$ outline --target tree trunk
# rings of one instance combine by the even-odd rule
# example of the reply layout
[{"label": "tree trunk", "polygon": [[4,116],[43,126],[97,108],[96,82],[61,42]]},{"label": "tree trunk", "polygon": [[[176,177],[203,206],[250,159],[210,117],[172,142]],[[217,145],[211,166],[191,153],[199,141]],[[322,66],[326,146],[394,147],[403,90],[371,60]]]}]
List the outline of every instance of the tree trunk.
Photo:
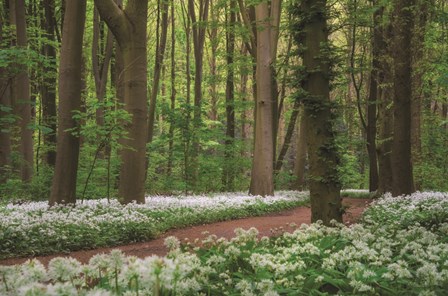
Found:
[{"label": "tree trunk", "polygon": [[[33,174],[33,132],[29,126],[32,122],[31,117],[31,107],[30,84],[27,67],[26,65],[19,65],[19,70],[14,78],[12,96],[12,100],[16,114],[19,117],[18,124],[20,128],[20,133],[19,152],[21,157],[20,170],[22,182],[30,182]],[[16,46],[26,50],[28,45],[26,27],[25,4],[25,0],[10,0],[10,9],[11,25],[16,25]]]},{"label": "tree trunk", "polygon": [[342,216],[340,192],[340,185],[337,168],[339,163],[332,124],[333,118],[330,99],[329,58],[325,53],[328,48],[328,28],[326,23],[327,11],[325,0],[305,0],[300,7],[294,7],[295,13],[299,15],[302,22],[303,32],[297,32],[296,43],[301,42],[304,36],[303,66],[306,72],[306,77],[303,81],[303,88],[306,93],[303,100],[305,109],[306,123],[309,128],[307,134],[310,167],[309,180],[312,222],[322,220],[325,225],[330,225],[330,220],[342,221]]},{"label": "tree trunk", "polygon": [[175,42],[176,38],[175,33],[175,19],[174,0],[171,0],[171,73],[170,77],[171,81],[170,107],[171,112],[170,116],[169,137],[169,148],[168,155],[167,174],[169,177],[172,173],[173,164],[174,158],[174,126],[175,128],[174,119],[174,115],[176,99],[176,87],[175,83],[176,73],[175,50]]},{"label": "tree trunk", "polygon": [[272,85],[272,65],[271,67],[272,57],[271,44],[270,40],[271,36],[270,32],[269,11],[268,3],[263,2],[255,6],[257,25],[257,42],[256,77],[257,91],[255,133],[255,144],[250,187],[249,194],[265,196],[274,194],[273,173],[273,122]]},{"label": "tree trunk", "polygon": [[[101,34],[100,21],[99,15],[97,9],[94,9],[93,20],[93,30],[92,53],[92,66],[95,85],[95,92],[97,100],[100,104],[96,112],[96,123],[100,128],[104,126],[104,112],[105,112],[103,104],[107,89],[107,84],[109,67],[113,52],[113,37],[109,30],[105,41],[106,46],[103,51],[101,48],[103,43]],[[103,57],[102,61],[100,57]]]},{"label": "tree trunk", "polygon": [[157,37],[158,41],[156,46],[155,63],[153,77],[153,83],[151,93],[149,109],[148,124],[148,137],[147,142],[151,143],[153,138],[154,132],[155,118],[155,114],[157,95],[159,90],[159,86],[161,70],[163,65],[165,51],[167,38],[168,24],[168,10],[169,6],[168,1],[162,0],[162,4],[160,6],[160,0],[158,6],[162,11],[161,28],[160,40],[158,35]]},{"label": "tree trunk", "polygon": [[229,18],[226,25],[226,61],[227,67],[226,90],[226,116],[227,122],[226,129],[225,152],[225,157],[223,175],[223,189],[230,192],[234,190],[234,177],[235,173],[234,170],[235,164],[233,163],[234,153],[235,131],[235,121],[234,98],[234,63],[235,41],[235,35],[236,13],[235,14],[236,4],[235,0],[230,0],[229,7],[230,12],[227,17]]},{"label": "tree trunk", "polygon": [[299,100],[295,100],[290,120],[288,124],[288,126],[284,141],[275,164],[275,174],[278,174],[282,168],[284,159],[287,152],[291,143],[291,140],[293,136],[296,123],[299,112],[300,102]]},{"label": "tree trunk", "polygon": [[[414,168],[421,163],[422,146],[421,143],[421,117],[423,94],[423,77],[425,68],[423,64],[424,52],[425,44],[424,46],[427,19],[428,17],[428,5],[426,1],[421,0],[417,0],[417,4],[413,11],[413,16],[415,20],[412,35],[411,45],[412,47],[412,90],[411,113],[411,140],[412,162]],[[415,176],[415,190],[422,190],[422,179],[419,175]]]},{"label": "tree trunk", "polygon": [[208,12],[209,0],[199,0],[199,19],[196,16],[194,0],[188,0],[188,9],[190,18],[192,23],[193,41],[195,64],[194,99],[193,133],[192,142],[192,152],[190,161],[191,169],[191,184],[194,190],[197,190],[199,174],[199,166],[198,159],[200,147],[200,137],[199,133],[202,123],[201,117],[202,95],[203,60],[205,36],[205,28],[202,23],[206,22],[208,18]]},{"label": "tree trunk", "polygon": [[366,128],[367,148],[369,159],[369,191],[374,193],[378,188],[379,177],[378,174],[378,164],[376,148],[377,120],[378,90],[378,70],[380,66],[380,47],[382,36],[382,31],[380,27],[380,24],[382,16],[382,10],[380,9],[376,10],[373,16],[373,22],[374,26],[373,30],[372,47],[372,69],[370,75],[370,79],[369,94],[367,104],[367,124]]},{"label": "tree trunk", "polygon": [[[44,134],[43,138],[46,146],[46,152],[44,158],[45,163],[51,167],[55,167],[56,157],[56,129],[57,131],[56,122],[57,118],[56,109],[56,88],[57,82],[56,59],[57,59],[55,47],[50,44],[44,44],[43,49],[44,54],[51,62],[51,66],[45,67],[44,71],[46,72],[43,79],[43,83],[40,89],[42,104],[42,124],[49,128],[51,131]],[[43,26],[45,30],[46,36],[49,40],[55,42],[55,29],[56,25],[54,21],[54,0],[43,0],[43,3],[45,15],[43,22]]]},{"label": "tree trunk", "polygon": [[297,134],[297,142],[296,161],[294,165],[294,174],[296,177],[296,181],[293,188],[297,190],[304,190],[306,182],[305,177],[305,168],[307,157],[307,128],[306,123],[307,121],[304,113],[303,106],[300,118],[300,123]]},{"label": "tree trunk", "polygon": [[211,23],[208,24],[208,32],[210,43],[210,52],[211,54],[209,59],[210,73],[210,93],[211,105],[209,113],[209,117],[212,121],[216,121],[218,118],[218,93],[217,89],[219,78],[217,70],[217,54],[219,41],[218,36],[218,18],[220,10],[215,8],[213,0],[210,0]]},{"label": "tree trunk", "polygon": [[135,201],[139,203],[145,203],[145,166],[147,131],[147,79],[146,36],[148,1],[129,0],[124,10],[112,0],[95,0],[100,15],[116,38],[122,52],[124,69],[123,74],[123,86],[125,110],[132,116],[132,121],[126,125],[127,138],[122,140],[123,146],[121,153],[122,164],[120,170],[119,196],[120,202],[127,203]]},{"label": "tree trunk", "polygon": [[[11,163],[11,140],[9,128],[10,125],[8,120],[12,114],[11,113],[12,108],[11,104],[10,91],[10,85],[9,76],[6,68],[0,67],[0,106],[2,107],[0,110],[0,184],[4,183],[8,180],[9,176],[9,172]],[[3,25],[5,22],[4,15],[0,13],[0,49],[3,48]]]},{"label": "tree trunk", "polygon": [[410,86],[412,82],[411,75],[412,68],[411,61],[411,45],[413,22],[412,7],[415,0],[394,0],[394,16],[392,21],[394,33],[393,36],[394,70],[394,121],[393,132],[394,136],[393,140],[392,161],[393,182],[392,195],[397,196],[414,192],[413,175],[411,157],[411,106],[412,90]]},{"label": "tree trunk", "polygon": [[76,186],[79,152],[79,137],[73,134],[79,126],[77,121],[73,117],[73,111],[80,111],[81,99],[81,87],[83,36],[86,11],[86,0],[81,0],[76,2],[70,0],[66,5],[66,9],[63,30],[63,40],[61,49],[59,71],[59,103],[58,126],[58,138],[55,169],[49,201],[50,206],[56,203],[76,203]]}]

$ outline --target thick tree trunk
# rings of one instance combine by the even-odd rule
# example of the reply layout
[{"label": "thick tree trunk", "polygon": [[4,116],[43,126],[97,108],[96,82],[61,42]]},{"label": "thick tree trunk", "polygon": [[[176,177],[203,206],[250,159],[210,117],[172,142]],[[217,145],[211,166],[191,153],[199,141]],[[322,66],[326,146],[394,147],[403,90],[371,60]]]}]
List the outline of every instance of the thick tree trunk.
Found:
[{"label": "thick tree trunk", "polygon": [[[414,168],[421,163],[422,146],[421,141],[421,118],[423,94],[423,77],[425,68],[423,64],[424,52],[424,45],[427,19],[428,17],[428,5],[426,1],[421,0],[417,0],[417,4],[413,11],[413,16],[415,21],[412,34],[411,47],[412,45],[412,90],[411,113],[411,140],[412,162]],[[415,181],[415,190],[422,190],[422,178],[418,175],[414,175]]]},{"label": "thick tree trunk", "polygon": [[412,71],[411,56],[411,44],[413,23],[412,6],[415,0],[394,0],[394,7],[393,29],[394,77],[394,132],[392,156],[392,162],[393,182],[392,195],[397,196],[414,192],[413,175],[411,157],[411,105],[412,91],[411,87],[412,82],[411,75]]},{"label": "thick tree trunk", "polygon": [[332,124],[333,118],[330,99],[329,62],[325,52],[328,41],[328,28],[326,23],[327,9],[325,0],[305,0],[300,7],[295,8],[303,21],[303,32],[297,32],[296,43],[300,42],[303,35],[304,39],[303,65],[307,74],[303,82],[303,88],[307,93],[304,98],[305,114],[308,128],[307,135],[310,169],[309,180],[312,222],[322,220],[325,225],[330,225],[331,220],[342,221],[342,214],[340,192],[341,186],[339,180],[337,168],[339,163]]},{"label": "thick tree trunk", "polygon": [[[12,106],[11,108],[10,85],[9,76],[6,68],[0,68],[0,105],[2,108],[0,111],[0,184],[4,183],[8,180],[9,176],[8,172],[10,168],[11,162],[11,140],[9,128],[8,119],[11,115]],[[4,14],[0,14],[0,50],[3,46],[3,25],[5,22],[3,15]]]},{"label": "thick tree trunk", "polygon": [[226,90],[226,116],[227,122],[226,129],[225,152],[225,158],[223,174],[223,189],[230,192],[234,190],[234,169],[235,165],[233,164],[235,135],[235,121],[234,98],[234,63],[235,41],[235,33],[236,15],[235,11],[236,5],[236,0],[230,0],[229,8],[230,14],[229,12],[226,28],[226,59],[227,67]]},{"label": "thick tree trunk", "polygon": [[373,22],[374,26],[373,30],[372,47],[372,69],[370,75],[370,80],[369,93],[367,105],[367,124],[366,128],[367,148],[369,159],[369,191],[372,192],[377,191],[379,179],[376,142],[377,126],[377,107],[379,98],[378,97],[378,70],[380,66],[380,48],[382,37],[382,31],[380,25],[382,14],[382,9],[378,9],[373,16]]},{"label": "thick tree trunk", "polygon": [[256,18],[258,26],[257,35],[257,57],[256,62],[257,99],[256,103],[255,142],[254,153],[249,194],[265,196],[274,194],[273,173],[273,122],[272,85],[272,73],[271,75],[272,68],[271,64],[272,60],[271,52],[269,12],[269,8],[267,2],[262,2],[256,6]]},{"label": "thick tree trunk", "polygon": [[76,203],[76,186],[79,151],[79,137],[73,134],[80,125],[73,117],[73,111],[80,111],[82,85],[81,81],[82,67],[82,59],[83,37],[86,9],[86,0],[72,1],[67,2],[63,30],[63,40],[61,50],[59,70],[59,94],[58,137],[55,169],[49,201],[50,206],[56,203]]},{"label": "thick tree trunk", "polygon": [[[29,126],[32,123],[31,118],[31,107],[30,84],[27,67],[26,65],[20,65],[19,70],[14,79],[12,86],[14,88],[12,92],[12,100],[16,114],[19,117],[18,124],[20,128],[20,133],[19,152],[21,157],[20,170],[22,182],[30,182],[33,174],[33,132]],[[26,27],[25,4],[25,0],[10,0],[10,12],[11,24],[16,26],[16,46],[25,49],[28,45]]]},{"label": "thick tree trunk", "polygon": [[124,10],[112,0],[95,0],[100,15],[114,35],[120,47],[123,58],[123,86],[125,110],[132,116],[132,121],[126,126],[127,138],[121,140],[124,146],[121,152],[121,158],[122,162],[120,170],[119,199],[124,203],[136,202],[145,203],[145,165],[147,130],[147,80],[146,35],[148,3],[145,1],[129,0]]},{"label": "thick tree trunk", "polygon": [[[384,86],[381,91],[379,109],[379,132],[378,137],[380,145],[377,146],[379,170],[379,176],[378,193],[392,192],[393,175],[392,172],[392,150],[393,128],[393,109],[389,106],[392,104],[393,96],[393,89],[389,86]],[[390,73],[385,75],[385,81],[392,81],[387,78],[393,79],[389,69],[384,69]]]}]

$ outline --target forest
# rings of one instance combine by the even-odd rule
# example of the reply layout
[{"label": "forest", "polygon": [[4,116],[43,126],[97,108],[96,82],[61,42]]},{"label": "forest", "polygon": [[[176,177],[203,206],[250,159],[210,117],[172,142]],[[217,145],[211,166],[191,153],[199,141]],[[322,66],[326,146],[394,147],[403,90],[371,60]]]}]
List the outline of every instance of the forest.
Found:
[{"label": "forest", "polygon": [[[252,295],[443,295],[448,289],[448,182],[448,6],[446,0],[0,0],[0,295]],[[190,226],[306,209],[311,212],[309,221],[298,215],[287,232],[280,224],[265,237],[263,230],[236,228],[234,237],[219,238],[213,234],[193,243],[166,236],[167,255],[139,259],[117,250],[83,261],[70,252],[117,246],[159,239],[169,231]],[[71,253],[73,258],[56,257],[48,262],[38,256]]]},{"label": "forest", "polygon": [[[145,193],[244,191],[264,195],[272,194],[274,189],[292,189],[309,188],[313,176],[326,179],[343,188],[367,188],[372,192],[410,193],[416,190],[447,190],[447,100],[448,96],[447,11],[444,1],[417,1],[412,5],[407,2],[345,0],[325,3],[318,0],[315,8],[307,7],[315,2],[279,1],[272,2],[211,0],[191,1],[149,1],[142,4],[129,4],[89,1],[4,1],[1,10],[1,94],[0,195],[71,202],[77,199],[117,196],[127,201],[141,201]],[[136,28],[128,28],[118,20],[125,14]],[[412,11],[402,10],[407,4]]]}]

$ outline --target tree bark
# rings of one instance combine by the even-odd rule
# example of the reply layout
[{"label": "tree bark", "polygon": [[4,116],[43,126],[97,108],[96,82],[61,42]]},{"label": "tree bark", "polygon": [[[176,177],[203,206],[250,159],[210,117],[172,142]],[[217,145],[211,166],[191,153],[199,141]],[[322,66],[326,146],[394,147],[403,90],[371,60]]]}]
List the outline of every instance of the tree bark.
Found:
[{"label": "tree bark", "polygon": [[330,77],[329,59],[324,50],[328,50],[328,29],[326,21],[327,15],[326,0],[304,0],[301,6],[293,7],[294,13],[299,15],[303,32],[297,32],[295,40],[298,45],[304,38],[303,63],[306,73],[306,78],[301,82],[306,93],[303,99],[307,126],[307,142],[309,154],[310,174],[309,180],[311,209],[311,217],[312,223],[321,220],[326,225],[331,225],[331,220],[342,221],[342,214],[340,192],[340,185],[337,168],[339,161],[335,141],[335,136],[332,125],[333,117],[330,99]]},{"label": "tree bark", "polygon": [[270,24],[269,19],[269,9],[267,1],[256,5],[257,35],[257,56],[256,63],[257,99],[256,104],[255,143],[254,153],[249,194],[254,195],[266,196],[274,194],[273,173],[273,147],[274,142],[273,137],[273,115],[272,92],[272,72],[272,60]]},{"label": "tree bark", "polygon": [[211,54],[209,59],[210,73],[210,93],[211,105],[209,113],[209,118],[213,121],[218,120],[218,93],[217,89],[219,76],[217,70],[217,56],[219,40],[218,37],[218,17],[220,12],[219,9],[215,9],[213,0],[210,0],[211,23],[207,25],[209,26],[208,32],[210,43],[210,52]]},{"label": "tree bark", "polygon": [[132,116],[131,122],[126,125],[127,138],[122,140],[123,146],[121,152],[121,158],[122,162],[120,170],[119,196],[120,202],[127,203],[135,201],[139,203],[145,203],[145,166],[147,131],[147,79],[146,36],[148,1],[129,0],[124,10],[112,0],[95,0],[100,15],[114,35],[120,47],[123,58],[123,86],[125,110]]},{"label": "tree bark", "polygon": [[293,136],[296,123],[299,112],[300,103],[298,99],[294,103],[293,109],[288,126],[284,141],[275,164],[275,174],[278,174],[282,168],[284,159],[289,148],[291,143],[291,140]]},{"label": "tree bark", "polygon": [[72,134],[77,131],[79,124],[73,117],[73,111],[79,111],[81,107],[82,77],[82,60],[83,38],[86,9],[86,0],[67,2],[66,7],[63,29],[63,38],[60,57],[59,74],[59,94],[58,137],[55,169],[49,201],[49,204],[62,203],[67,204],[76,202],[76,186],[79,152],[79,136]]},{"label": "tree bark", "polygon": [[303,106],[300,118],[300,123],[297,134],[297,142],[296,161],[294,165],[294,174],[296,177],[296,181],[293,188],[297,190],[304,190],[306,182],[305,177],[305,168],[307,157],[307,130],[306,121],[307,123],[306,117],[304,113]]},{"label": "tree bark", "polygon": [[234,154],[235,130],[235,121],[234,98],[234,63],[235,41],[235,33],[236,15],[235,11],[236,7],[236,0],[230,0],[229,7],[229,12],[227,16],[226,33],[226,62],[227,66],[226,89],[226,117],[227,121],[226,128],[225,151],[225,157],[223,175],[223,189],[229,192],[234,191],[234,168],[235,166],[233,162]]},{"label": "tree bark", "polygon": [[[33,173],[33,130],[28,126],[32,123],[31,116],[31,107],[30,84],[27,66],[23,64],[18,66],[19,67],[18,71],[13,80],[12,102],[17,116],[19,117],[18,124],[20,128],[20,133],[19,152],[21,157],[20,172],[22,181],[27,182],[31,181]],[[10,0],[10,11],[11,25],[16,26],[16,44],[18,48],[26,49],[28,45],[26,27],[25,4],[25,0]]]},{"label": "tree bark", "polygon": [[198,159],[200,147],[200,137],[199,133],[202,123],[201,117],[202,95],[203,60],[205,36],[206,29],[203,23],[207,21],[209,9],[209,0],[199,0],[199,19],[196,15],[194,0],[188,0],[188,11],[192,23],[193,43],[195,63],[194,94],[194,107],[193,126],[192,149],[192,153],[190,161],[191,169],[191,184],[193,189],[197,190],[199,178],[199,166]]},{"label": "tree bark", "polygon": [[378,91],[378,70],[380,66],[380,47],[382,36],[382,31],[380,27],[380,24],[382,16],[382,11],[380,7],[373,15],[373,26],[374,24],[372,43],[372,69],[370,75],[369,95],[367,103],[367,124],[366,128],[367,148],[369,159],[369,192],[375,192],[378,188],[379,179],[377,154],[376,149],[377,119]]},{"label": "tree bark", "polygon": [[[164,0],[159,0],[159,9],[161,9],[162,14],[161,25],[160,23],[161,31],[160,38],[157,43],[156,49],[154,70],[153,77],[153,83],[151,92],[149,109],[148,122],[148,138],[147,142],[151,143],[154,135],[155,115],[156,104],[157,96],[159,90],[159,86],[161,70],[163,65],[164,58],[167,39],[168,23],[168,10],[169,6],[168,1]],[[160,6],[160,1],[162,2]],[[159,38],[159,36],[156,37]]]},{"label": "tree bark", "polygon": [[[103,51],[101,50],[102,38],[100,30],[100,18],[97,10],[95,7],[93,17],[93,30],[92,53],[92,66],[95,85],[95,92],[97,100],[100,104],[96,112],[96,122],[99,127],[104,127],[104,112],[105,112],[103,104],[105,95],[106,95],[109,67],[113,52],[113,35],[108,30],[105,42],[106,45]],[[100,60],[101,55],[104,59]]]},{"label": "tree bark", "polygon": [[[423,64],[424,52],[424,45],[427,19],[428,17],[428,5],[426,1],[421,0],[417,0],[417,4],[415,8],[413,8],[413,16],[415,21],[412,34],[411,47],[412,45],[412,90],[411,113],[411,140],[412,162],[414,168],[420,164],[422,160],[421,125],[421,118],[423,94],[423,77],[425,68]],[[415,181],[415,190],[422,190],[422,178],[418,175],[414,175]]]},{"label": "tree bark", "polygon": [[[10,91],[10,82],[8,72],[6,68],[0,67],[0,184],[4,183],[8,180],[9,176],[9,172],[11,164],[11,136],[9,128],[9,119],[11,115],[12,108],[11,104]],[[3,24],[6,22],[3,14],[0,14],[0,48],[3,48]]]},{"label": "tree bark", "polygon": [[176,99],[176,87],[175,83],[176,73],[175,48],[176,43],[175,42],[176,38],[175,33],[175,19],[174,0],[171,0],[171,69],[170,80],[171,78],[170,84],[171,88],[170,101],[170,108],[171,112],[170,116],[169,137],[169,149],[168,154],[167,175],[170,176],[172,172],[174,157],[174,126],[175,128],[174,119],[174,115]]},{"label": "tree bark", "polygon": [[[45,67],[44,71],[47,73],[44,76],[42,85],[40,89],[42,104],[42,124],[49,128],[51,131],[44,134],[43,138],[46,146],[46,152],[44,158],[45,163],[51,167],[55,167],[56,157],[56,135],[57,129],[56,122],[57,118],[56,109],[56,92],[57,78],[56,61],[57,63],[56,49],[53,45],[46,43],[43,48],[44,55],[51,61],[51,66]],[[54,42],[56,41],[55,32],[56,25],[54,21],[54,0],[43,0],[43,2],[45,17],[43,21],[43,25],[46,36],[50,41]]]},{"label": "tree bark", "polygon": [[394,136],[393,140],[392,161],[393,182],[392,195],[397,196],[414,192],[413,175],[411,157],[411,105],[412,91],[411,87],[412,82],[411,75],[412,71],[411,56],[411,45],[413,22],[412,8],[414,4],[414,0],[394,0],[393,32],[394,74],[394,121],[393,132]]}]

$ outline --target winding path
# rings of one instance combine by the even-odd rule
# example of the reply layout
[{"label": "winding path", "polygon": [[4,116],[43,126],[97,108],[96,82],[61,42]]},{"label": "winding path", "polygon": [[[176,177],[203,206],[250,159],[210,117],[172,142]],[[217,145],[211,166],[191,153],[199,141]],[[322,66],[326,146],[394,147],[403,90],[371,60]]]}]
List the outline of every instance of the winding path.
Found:
[{"label": "winding path", "polygon": [[[264,216],[239,219],[195,226],[179,229],[174,229],[165,233],[159,238],[154,240],[109,248],[102,248],[84,251],[78,251],[67,254],[57,254],[45,256],[37,256],[36,258],[46,265],[53,258],[59,256],[71,256],[86,264],[93,255],[100,253],[107,253],[114,249],[121,249],[125,254],[143,257],[154,255],[162,256],[166,254],[166,249],[164,245],[164,239],[168,236],[175,236],[182,240],[186,238],[190,241],[194,241],[197,238],[201,239],[205,237],[204,232],[217,235],[219,237],[232,238],[234,235],[234,229],[239,227],[246,229],[252,227],[256,227],[259,231],[259,236],[270,236],[283,231],[287,231],[292,229],[289,225],[293,223],[300,226],[303,223],[310,223],[311,219],[311,212],[309,207],[300,207],[293,209],[269,214]],[[349,224],[356,222],[359,218],[365,208],[371,201],[367,199],[363,199],[343,198],[343,204],[346,209],[346,214],[344,214],[344,223]],[[10,265],[24,263],[28,258],[10,258],[12,259],[1,260],[0,265]]]}]

